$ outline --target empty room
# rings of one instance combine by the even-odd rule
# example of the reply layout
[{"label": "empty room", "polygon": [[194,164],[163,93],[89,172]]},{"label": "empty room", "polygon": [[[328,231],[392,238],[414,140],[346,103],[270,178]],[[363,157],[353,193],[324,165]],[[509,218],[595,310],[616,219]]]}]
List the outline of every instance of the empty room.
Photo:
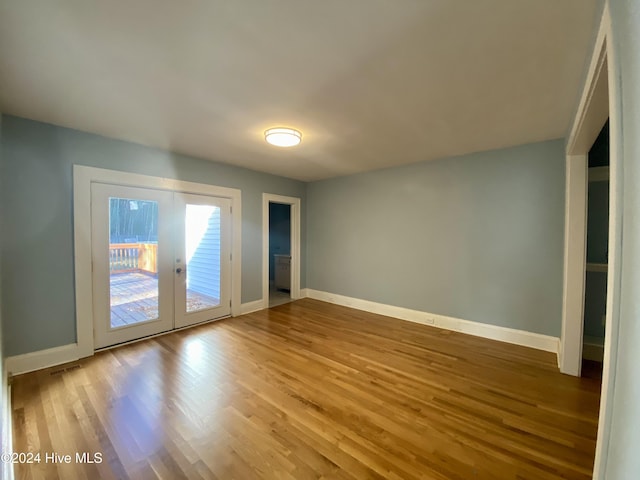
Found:
[{"label": "empty room", "polygon": [[339,1],[249,0],[234,2],[0,0],[0,441],[0,480],[21,479],[569,479],[628,480],[640,476],[640,276],[640,0],[361,0]]}]

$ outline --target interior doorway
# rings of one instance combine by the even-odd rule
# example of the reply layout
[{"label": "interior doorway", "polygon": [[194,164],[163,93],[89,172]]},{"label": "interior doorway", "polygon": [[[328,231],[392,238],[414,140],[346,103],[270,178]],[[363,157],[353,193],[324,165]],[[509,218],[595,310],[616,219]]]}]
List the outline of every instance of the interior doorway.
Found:
[{"label": "interior doorway", "polygon": [[263,277],[262,282],[263,308],[268,308],[289,302],[300,298],[300,251],[300,198],[292,197],[264,193],[263,198]]},{"label": "interior doorway", "polygon": [[269,304],[269,308],[277,306],[291,301],[291,270],[290,266],[291,260],[291,205],[273,202],[269,202]]},{"label": "interior doorway", "polygon": [[[587,214],[589,183],[589,153],[601,132],[609,116],[609,74],[606,37],[603,23],[590,65],[588,80],[567,141],[565,178],[566,184],[563,297],[562,329],[558,360],[561,372],[580,377],[582,372],[585,329],[585,291],[587,272]],[[612,260],[616,254],[615,245],[610,241],[615,233],[616,206],[614,196],[615,189],[612,183],[609,195],[607,242],[607,287],[611,288]],[[611,338],[613,299],[608,291],[606,301],[606,341]],[[603,382],[606,383],[608,365],[605,358],[603,370]],[[612,118],[609,127],[612,136],[616,131],[615,118]],[[610,169],[615,169],[615,155],[612,147],[609,156],[613,158]]]},{"label": "interior doorway", "polygon": [[606,287],[607,291],[605,323],[604,354],[602,369],[602,384],[593,478],[602,478],[609,454],[609,438],[613,422],[613,395],[616,385],[617,356],[619,333],[621,282],[620,278],[622,229],[622,170],[620,145],[622,137],[620,103],[620,85],[614,69],[610,67],[609,60],[614,60],[614,50],[611,43],[611,21],[607,4],[605,4],[586,79],[578,107],[568,137],[566,151],[566,195],[562,330],[558,359],[561,372],[577,376],[581,376],[583,341],[583,324],[586,260],[586,220],[588,153],[608,118],[610,135],[609,152],[609,201]]},{"label": "interior doorway", "polygon": [[590,150],[588,156],[587,218],[585,287],[584,302],[584,324],[582,356],[584,373],[585,362],[595,362],[601,365],[604,357],[604,349],[606,313],[608,259],[609,207],[610,190],[609,185],[610,149],[609,129],[608,119]]}]

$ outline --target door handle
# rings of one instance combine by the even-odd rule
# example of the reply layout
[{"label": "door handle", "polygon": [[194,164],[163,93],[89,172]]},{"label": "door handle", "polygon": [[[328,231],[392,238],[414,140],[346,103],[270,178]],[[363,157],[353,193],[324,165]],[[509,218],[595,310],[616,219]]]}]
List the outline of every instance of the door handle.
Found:
[{"label": "door handle", "polygon": [[176,269],[176,273],[179,274],[183,272],[183,268],[179,267]]}]

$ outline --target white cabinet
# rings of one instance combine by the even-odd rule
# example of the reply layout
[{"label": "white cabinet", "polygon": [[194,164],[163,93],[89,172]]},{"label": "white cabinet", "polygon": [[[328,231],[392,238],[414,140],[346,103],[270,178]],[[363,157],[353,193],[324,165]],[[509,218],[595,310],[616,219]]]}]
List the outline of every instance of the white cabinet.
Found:
[{"label": "white cabinet", "polygon": [[277,254],[274,255],[275,275],[275,288],[279,290],[290,290],[290,277],[291,279],[290,271],[291,255],[286,255]]}]

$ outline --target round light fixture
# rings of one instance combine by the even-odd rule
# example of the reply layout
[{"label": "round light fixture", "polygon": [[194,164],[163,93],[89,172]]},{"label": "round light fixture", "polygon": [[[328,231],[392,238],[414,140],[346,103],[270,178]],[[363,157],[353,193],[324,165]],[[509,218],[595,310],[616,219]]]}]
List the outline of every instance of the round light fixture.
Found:
[{"label": "round light fixture", "polygon": [[301,141],[302,135],[300,131],[289,128],[279,127],[269,129],[264,132],[265,139],[269,144],[280,147],[290,147],[298,145]]}]

